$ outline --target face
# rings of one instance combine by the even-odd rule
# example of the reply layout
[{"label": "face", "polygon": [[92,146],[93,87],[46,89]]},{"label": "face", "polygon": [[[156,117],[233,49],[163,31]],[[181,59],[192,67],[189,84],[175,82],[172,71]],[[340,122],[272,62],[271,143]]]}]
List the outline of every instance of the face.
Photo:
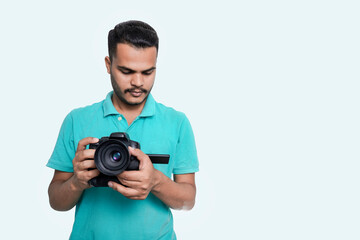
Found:
[{"label": "face", "polygon": [[118,43],[116,53],[113,57],[111,62],[109,57],[106,57],[105,60],[107,71],[110,75],[115,97],[123,104],[134,106],[144,104],[145,101],[151,90],[154,83],[156,70],[157,51],[155,47],[143,48],[135,48],[127,44]]}]

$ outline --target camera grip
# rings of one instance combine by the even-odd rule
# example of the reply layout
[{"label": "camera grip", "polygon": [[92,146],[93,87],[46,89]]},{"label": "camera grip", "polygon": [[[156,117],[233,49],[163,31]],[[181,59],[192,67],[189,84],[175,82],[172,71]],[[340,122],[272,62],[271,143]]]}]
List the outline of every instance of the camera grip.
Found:
[{"label": "camera grip", "polygon": [[126,170],[139,170],[139,160],[135,157],[131,156],[129,165]]},{"label": "camera grip", "polygon": [[108,182],[111,181],[118,183],[120,183],[116,176],[108,176],[101,173],[100,174],[100,175],[90,180],[89,181],[90,186],[95,187],[108,187]]}]

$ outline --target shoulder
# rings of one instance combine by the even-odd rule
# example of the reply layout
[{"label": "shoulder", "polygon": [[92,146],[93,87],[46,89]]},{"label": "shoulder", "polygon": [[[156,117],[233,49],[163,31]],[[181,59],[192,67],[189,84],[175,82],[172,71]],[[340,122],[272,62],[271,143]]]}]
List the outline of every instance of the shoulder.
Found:
[{"label": "shoulder", "polygon": [[63,124],[67,129],[70,128],[75,129],[82,128],[85,126],[89,126],[92,122],[96,122],[97,119],[103,117],[103,110],[102,103],[103,101],[82,107],[79,107],[74,109],[67,114],[63,122]]},{"label": "shoulder", "polygon": [[156,106],[156,112],[159,116],[164,117],[170,119],[174,121],[181,122],[185,120],[187,120],[186,114],[182,112],[175,109],[171,107],[169,107],[161,103],[157,103]]},{"label": "shoulder", "polygon": [[99,112],[103,112],[103,105],[104,99],[103,101],[95,103],[85,106],[76,108],[71,111],[68,115],[72,117],[73,118],[79,118],[86,117],[95,113],[98,114]]},{"label": "shoulder", "polygon": [[191,124],[188,118],[184,112],[180,111],[177,110],[171,107],[169,107],[161,103],[158,103],[156,109],[156,126],[157,126],[162,130],[160,131],[165,131],[170,133],[175,136],[176,135],[178,136],[183,134],[185,132],[192,132],[192,129]]}]

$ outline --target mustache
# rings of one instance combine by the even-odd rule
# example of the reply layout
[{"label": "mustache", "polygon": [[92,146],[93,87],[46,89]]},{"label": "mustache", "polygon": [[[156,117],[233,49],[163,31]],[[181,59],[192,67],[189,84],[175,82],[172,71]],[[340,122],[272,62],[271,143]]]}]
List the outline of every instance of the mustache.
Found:
[{"label": "mustache", "polygon": [[139,88],[133,87],[135,88],[126,89],[124,92],[124,93],[136,91],[136,92],[140,92],[140,91],[144,93],[147,93],[149,91],[143,88]]}]

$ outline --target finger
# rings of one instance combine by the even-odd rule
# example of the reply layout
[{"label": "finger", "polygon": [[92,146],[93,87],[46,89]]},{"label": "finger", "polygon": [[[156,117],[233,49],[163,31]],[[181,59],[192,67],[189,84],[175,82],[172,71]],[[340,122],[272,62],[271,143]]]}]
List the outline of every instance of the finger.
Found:
[{"label": "finger", "polygon": [[83,151],[77,152],[76,151],[75,158],[73,160],[73,165],[75,165],[80,162],[87,160],[93,160],[94,158],[95,150],[93,149],[88,149]]},{"label": "finger", "polygon": [[141,176],[137,176],[137,175],[135,176],[117,176],[117,178],[121,184],[126,186],[127,187],[136,188],[136,189],[141,186],[142,182],[141,180]]},{"label": "finger", "polygon": [[80,179],[87,182],[88,181],[93,178],[99,175],[100,173],[98,169],[91,169],[93,170],[89,170],[79,171],[77,175],[79,179]]},{"label": "finger", "polygon": [[137,181],[137,182],[141,181],[141,173],[138,171],[125,171],[123,172],[117,176],[119,180],[133,181]]},{"label": "finger", "polygon": [[86,149],[88,150],[84,150],[78,153],[79,154],[79,158],[82,160],[94,159],[95,149]]},{"label": "finger", "polygon": [[120,182],[123,186],[134,189],[139,189],[141,185],[140,186],[141,182],[128,180],[123,179],[119,179]]},{"label": "finger", "polygon": [[89,170],[79,171],[75,174],[77,179],[81,181],[82,182],[86,183],[91,179],[99,175],[100,173],[98,169],[92,169],[94,170]]},{"label": "finger", "polygon": [[96,168],[95,161],[93,160],[85,160],[81,162],[80,161],[77,165],[77,168],[80,170],[87,170]]},{"label": "finger", "polygon": [[140,150],[141,149],[129,147],[129,151],[131,155],[138,157],[140,157],[140,158],[144,156],[142,155],[147,155]]},{"label": "finger", "polygon": [[96,143],[100,140],[98,138],[88,137],[81,139],[78,143],[77,149],[77,153],[78,151],[82,151],[86,149],[86,146],[90,144],[91,143]]},{"label": "finger", "polygon": [[116,191],[117,191],[122,194],[126,197],[131,198],[131,197],[135,197],[139,195],[139,192],[135,189],[123,186],[123,185],[113,182],[114,181],[109,181],[108,184],[109,187]]},{"label": "finger", "polygon": [[88,181],[93,178],[99,175],[100,173],[101,172],[97,169],[92,169],[94,170],[90,170],[86,172],[85,173],[86,180]]}]

